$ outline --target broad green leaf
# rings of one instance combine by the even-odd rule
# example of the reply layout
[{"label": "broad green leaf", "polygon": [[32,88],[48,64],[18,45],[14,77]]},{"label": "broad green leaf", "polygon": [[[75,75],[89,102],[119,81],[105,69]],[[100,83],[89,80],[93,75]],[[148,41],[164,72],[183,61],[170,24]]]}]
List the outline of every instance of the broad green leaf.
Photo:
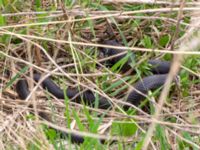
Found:
[{"label": "broad green leaf", "polygon": [[73,6],[74,2],[74,0],[65,0],[65,5],[70,8]]},{"label": "broad green leaf", "polygon": [[47,137],[52,141],[54,141],[54,140],[57,136],[57,134],[55,130],[53,129],[47,129],[45,133],[46,133]]},{"label": "broad green leaf", "polygon": [[35,4],[37,8],[41,8],[41,1],[39,0],[35,0]]},{"label": "broad green leaf", "polygon": [[146,48],[152,48],[152,42],[150,37],[146,35],[144,35],[144,37],[141,41],[141,45],[142,45]]},{"label": "broad green leaf", "polygon": [[34,120],[35,119],[35,115],[31,114],[27,115],[26,114],[26,119],[29,120]]},{"label": "broad green leaf", "polygon": [[112,124],[111,131],[112,135],[128,136],[130,136],[134,134],[136,133],[134,132],[136,132],[138,128],[135,123],[129,122],[125,122],[125,121],[123,122],[113,122]]},{"label": "broad green leaf", "polygon": [[142,150],[144,139],[141,140],[141,141],[137,143],[136,148],[135,146],[134,150]]},{"label": "broad green leaf", "polygon": [[46,17],[49,15],[45,14],[39,14],[37,15],[38,19],[37,18],[38,22],[46,22],[51,21],[51,18]]},{"label": "broad green leaf", "polygon": [[0,26],[4,26],[6,23],[5,17],[3,17],[0,13]]},{"label": "broad green leaf", "polygon": [[3,8],[3,0],[0,0],[0,8],[2,6]]},{"label": "broad green leaf", "polygon": [[165,47],[168,43],[170,40],[170,36],[168,35],[164,35],[160,37],[159,41],[159,45],[163,47]]}]

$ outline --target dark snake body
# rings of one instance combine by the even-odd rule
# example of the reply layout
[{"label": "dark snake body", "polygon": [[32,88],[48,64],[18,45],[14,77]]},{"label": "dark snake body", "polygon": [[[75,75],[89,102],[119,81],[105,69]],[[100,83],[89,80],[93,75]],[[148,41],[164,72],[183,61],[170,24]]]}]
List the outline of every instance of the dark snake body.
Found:
[{"label": "dark snake body", "polygon": [[[64,93],[50,78],[46,78],[42,83],[43,88],[45,88],[51,93],[58,98],[63,99],[64,97]],[[16,85],[16,90],[20,98],[24,100],[25,99],[27,98],[30,93],[28,85],[27,80],[22,80],[22,79],[18,81]],[[53,130],[55,130],[59,133],[61,137],[69,137],[70,135],[71,141],[72,143],[76,143],[79,144],[84,142],[84,137],[77,134],[72,134],[74,133],[69,134],[64,132],[60,132],[56,129]],[[75,91],[71,89],[72,90],[67,91],[69,98],[72,98],[77,95],[77,91]],[[39,112],[39,116],[46,120],[50,120],[49,119],[46,115],[41,112]],[[87,93],[83,94],[86,96],[82,98],[93,98],[95,96],[91,94],[87,92]],[[35,81],[39,81],[40,77],[42,77],[38,74],[34,74],[34,79]],[[104,139],[100,139],[100,142],[103,143],[106,141]],[[81,98],[78,97],[76,100],[80,101]],[[107,101],[106,101],[107,103],[109,102]]]},{"label": "dark snake body", "polygon": [[[149,76],[144,78],[140,81],[138,81],[133,87],[137,90],[132,90],[129,94],[126,100],[128,102],[136,106],[139,106],[143,99],[144,101],[145,97],[144,94],[148,94],[148,91],[157,89],[158,88],[164,85],[165,82],[170,69],[171,64],[172,63],[168,61],[164,61],[153,59],[151,59],[147,61],[150,66],[150,70],[154,75]],[[124,52],[124,50],[120,49],[105,48],[101,48],[101,50],[107,57],[111,56]],[[108,60],[108,64],[110,64],[112,65],[116,63],[127,55],[128,54],[123,54],[123,55],[115,57],[115,58]],[[122,66],[122,70],[126,71],[132,68],[131,67],[130,65],[132,61],[131,59],[128,59],[126,63]],[[107,45],[122,46],[116,40],[109,40],[102,43]],[[126,110],[130,107],[128,106],[124,106],[124,109]],[[136,91],[139,91],[143,94],[141,94],[138,92]],[[133,55],[134,55],[134,53],[130,53]]]},{"label": "dark snake body", "polygon": [[[128,102],[136,106],[139,106],[143,99],[145,99],[145,96],[144,95],[148,94],[148,91],[157,89],[160,87],[163,86],[167,78],[167,74],[163,74],[161,75],[160,73],[159,75],[152,75],[152,76],[149,76],[142,79],[141,81],[139,81],[134,85],[134,87],[136,90],[133,90],[132,92],[129,93],[128,97],[127,97],[127,102]],[[124,106],[124,109],[127,110],[129,107],[128,106]],[[137,92],[137,91],[140,91],[142,94],[139,93],[139,92]],[[144,94],[144,95],[141,95]]]},{"label": "dark snake body", "polygon": [[[171,64],[171,62],[167,61],[156,60],[154,59],[150,59],[149,61],[148,59],[148,64],[152,65],[151,66],[150,71],[155,74],[167,74],[169,72]],[[119,54],[125,51],[125,50],[120,49],[104,48],[100,48],[101,52],[108,57]],[[125,54],[118,56],[114,58],[108,60],[108,65],[113,65],[126,56],[128,54]],[[133,61],[129,58],[127,62],[122,66],[121,70],[123,71],[127,71],[127,70],[131,69],[130,63],[131,64],[132,62]],[[117,46],[123,46],[114,40],[111,40],[103,42],[103,44]],[[134,57],[134,53],[132,52],[131,53]]]},{"label": "dark snake body", "polygon": [[[135,82],[134,88],[144,94],[147,94],[149,90],[154,90],[162,86],[165,82],[167,77],[167,73],[169,72],[171,63],[166,61],[154,60],[149,60],[148,63],[151,64],[151,70],[155,75],[149,76],[144,78],[136,83]],[[96,99],[94,94],[91,90],[87,90],[81,93],[79,92],[78,88],[68,88],[65,92],[67,96],[69,99],[73,99],[74,102],[80,103],[82,102],[93,107]],[[59,99],[63,99],[65,98],[64,93],[64,91],[49,78],[46,78],[41,84],[41,86],[45,89],[46,89],[53,95]],[[22,79],[17,82],[16,86],[16,90],[18,94],[21,99],[26,99],[30,92],[29,90],[27,81]],[[145,99],[145,98],[146,97],[139,93],[135,90],[132,90],[128,95],[127,102],[137,106],[139,105],[141,101]],[[112,106],[109,101],[106,98],[99,96],[99,108],[103,109],[107,109]],[[100,50],[105,54],[105,55],[110,56],[123,52],[123,50],[109,49],[104,48]],[[71,136],[71,141],[77,143],[83,143],[84,139],[84,137],[72,134],[70,134]],[[127,55],[125,54],[109,60],[109,63],[113,65],[114,64],[121,59]],[[122,68],[124,70],[130,69],[131,68],[129,64],[131,60],[129,59],[124,65]],[[34,79],[37,83],[40,80],[41,76],[40,74],[34,74]],[[117,42],[113,41],[107,41],[105,44],[120,46]],[[128,109],[129,107],[124,105],[124,109]],[[99,141],[104,142],[104,139]],[[67,133],[65,135],[69,136]]]},{"label": "dark snake body", "polygon": [[[96,98],[95,97],[92,91],[88,90],[87,90],[82,93],[79,92],[78,88],[68,88],[66,91],[66,96],[70,99],[74,99],[75,102],[80,103],[83,101],[84,103],[89,105],[93,107],[94,107],[94,103]],[[52,94],[59,99],[63,99],[65,98],[64,91],[49,78],[47,78],[42,82],[42,86],[45,90],[46,89]],[[110,105],[109,101],[102,97],[100,97],[99,102],[99,108],[104,109],[106,109],[111,106]],[[34,79],[37,83],[40,80],[41,76],[40,74],[34,74]]]}]

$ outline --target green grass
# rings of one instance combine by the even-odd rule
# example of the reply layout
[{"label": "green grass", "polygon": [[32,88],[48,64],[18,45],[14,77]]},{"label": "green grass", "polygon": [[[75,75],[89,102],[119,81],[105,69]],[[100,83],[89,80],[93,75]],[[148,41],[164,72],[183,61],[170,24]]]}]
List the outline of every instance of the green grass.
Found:
[{"label": "green grass", "polygon": [[[148,17],[157,17],[161,16],[177,20],[177,12],[161,13],[138,13],[131,15],[126,19],[118,19],[121,16],[96,19],[89,19],[85,21],[57,24],[51,24],[52,21],[61,21],[66,20],[66,16],[51,16],[47,13],[39,13],[44,11],[51,12],[62,9],[61,5],[65,5],[66,9],[76,12],[72,15],[68,14],[68,19],[86,18],[92,15],[100,16],[105,11],[125,11],[132,11],[149,9],[162,8],[162,5],[134,4],[104,4],[100,1],[84,0],[75,1],[71,0],[64,0],[63,4],[53,2],[44,6],[43,1],[36,0],[32,5],[30,1],[13,0],[0,0],[0,32],[10,31],[19,34],[27,34],[59,40],[66,40],[70,41],[98,43],[98,39],[111,39],[110,35],[104,31],[110,23],[115,34],[114,38],[121,42],[124,46],[145,48],[150,49],[169,49],[173,41],[174,34],[177,30],[176,23],[165,21],[160,18],[154,19],[148,19]],[[56,101],[46,90],[43,97],[36,95],[36,99],[37,107],[46,110],[55,124],[69,129],[75,122],[75,130],[98,134],[100,127],[110,124],[108,128],[102,135],[116,136],[120,137],[117,142],[113,143],[109,142],[101,144],[98,139],[85,136],[84,144],[78,145],[71,143],[68,137],[64,138],[59,137],[61,133],[53,129],[42,123],[37,123],[36,117],[32,114],[28,114],[28,110],[20,113],[14,124],[8,124],[9,128],[20,134],[11,136],[5,130],[1,133],[3,138],[1,140],[6,149],[21,149],[25,148],[33,150],[38,149],[47,149],[51,147],[55,149],[64,149],[68,147],[71,149],[132,149],[141,150],[143,146],[145,137],[151,122],[147,121],[149,117],[143,115],[136,110],[132,108],[125,112],[120,104],[112,110],[101,110],[97,109],[100,94],[96,93],[95,110],[83,104],[81,106],[73,103],[66,96],[64,101]],[[111,67],[103,68],[98,65],[99,55],[99,48],[86,45],[81,45],[65,44],[57,42],[50,42],[46,40],[30,39],[42,46],[56,60],[60,59],[59,66],[66,65],[66,62],[72,66],[63,69],[67,73],[73,73],[79,76],[72,76],[77,82],[75,83],[63,76],[52,75],[57,83],[63,87],[64,91],[71,86],[77,86],[81,89],[80,82],[92,88],[96,86],[95,90],[101,89],[104,92],[112,99],[125,100],[128,92],[128,84],[132,85],[137,81],[145,76],[150,75],[149,66],[147,63],[147,59],[158,57],[164,60],[172,60],[173,55],[169,54],[161,55],[161,53],[136,51],[133,55],[129,48],[126,56]],[[198,99],[193,96],[194,91],[199,91],[200,78],[193,74],[199,74],[200,62],[200,55],[190,56],[185,58],[182,64],[187,70],[182,68],[179,74],[180,78],[180,86],[174,84],[167,99],[168,104],[164,105],[163,109],[168,110],[161,113],[160,120],[174,125],[168,125],[160,123],[156,126],[155,131],[151,139],[153,144],[156,149],[198,149],[199,143],[199,133],[195,135],[196,128],[189,128],[192,130],[184,130],[188,127],[178,127],[179,124],[199,125],[198,116],[190,116],[192,111],[198,111]],[[17,80],[21,78],[21,74],[26,74],[31,70],[29,66],[4,55],[0,55],[0,62],[3,67],[0,70],[3,77],[5,70],[9,70],[13,75],[2,81],[2,99],[7,103],[1,104],[3,108],[6,104],[9,109],[0,111],[4,116],[11,115],[20,110],[20,106],[26,106],[17,101],[17,94],[12,95],[9,91],[15,92],[15,84]],[[39,65],[35,51],[37,50],[36,46],[31,45],[32,52],[28,53],[27,48],[29,43],[18,37],[7,34],[0,34],[0,51],[19,59],[30,61],[28,56],[31,56],[34,65]],[[132,60],[132,66],[136,72],[125,76],[121,70],[123,65],[131,58]],[[55,68],[41,51],[42,64],[41,68],[51,71]],[[1,27],[12,25],[35,23],[42,23],[48,23],[45,25],[36,25],[24,27],[9,28],[4,30]],[[149,92],[149,98],[153,97],[158,100],[161,89]],[[183,36],[187,29],[185,25],[181,24],[177,38]],[[16,14],[25,11],[38,13],[31,15],[18,15]],[[88,76],[80,76],[84,74],[96,74],[107,73],[110,75]],[[182,19],[189,24],[190,16],[186,11],[186,16]],[[150,102],[150,111],[152,115],[156,107]],[[79,11],[85,10],[85,16],[81,16]],[[8,16],[9,13],[17,13],[13,16]],[[8,121],[7,117],[3,117],[4,122]],[[119,80],[117,74],[123,75]],[[16,128],[18,122],[22,124]],[[60,50],[56,56],[56,50]],[[184,112],[181,114],[175,114],[178,112]],[[77,5],[81,8],[77,10]],[[176,50],[179,45],[175,45]],[[36,130],[31,130],[29,126]],[[35,67],[33,70],[38,71]],[[139,119],[134,118],[136,115]],[[149,148],[152,149],[151,143]],[[40,128],[44,133],[40,132]],[[172,133],[171,130],[177,134]]]}]

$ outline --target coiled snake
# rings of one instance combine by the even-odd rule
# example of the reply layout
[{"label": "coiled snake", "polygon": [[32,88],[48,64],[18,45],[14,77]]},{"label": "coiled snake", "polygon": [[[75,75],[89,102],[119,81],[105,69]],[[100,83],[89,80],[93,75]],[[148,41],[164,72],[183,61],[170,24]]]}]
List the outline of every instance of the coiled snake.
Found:
[{"label": "coiled snake", "polygon": [[[137,90],[132,90],[128,95],[127,99],[126,100],[127,102],[137,106],[139,105],[141,101],[145,99],[144,95],[143,94],[147,94],[149,90],[154,90],[160,87],[164,84],[170,69],[170,65],[171,63],[167,61],[155,60],[149,60],[148,62],[151,66],[151,72],[155,74],[144,78],[136,83],[135,83],[133,87]],[[94,106],[95,98],[95,96],[93,92],[89,90],[87,90],[80,94],[78,88],[68,88],[65,92],[66,92],[66,94],[69,99],[74,99],[72,98],[77,97],[73,100],[78,103],[82,103],[82,99],[85,104],[91,105],[89,106]],[[46,78],[41,84],[42,87],[59,99],[64,99],[65,95],[63,90],[49,78]],[[30,92],[29,89],[27,81],[25,79],[21,79],[17,82],[16,86],[16,90],[18,94],[21,99],[26,99]],[[123,50],[107,48],[101,48],[100,50],[105,54],[103,55],[111,56],[123,52]],[[105,98],[101,96],[100,96],[99,100],[99,104],[98,107],[102,109],[107,109],[112,106],[111,105],[109,101]],[[70,134],[71,136],[71,141],[77,143],[81,143],[84,141],[84,137],[78,136],[79,135]],[[108,62],[112,65],[113,65],[125,56],[126,54],[119,56],[109,60]],[[127,70],[131,68],[129,64],[132,61],[129,59],[124,65],[121,70]],[[38,72],[33,75],[35,81],[37,82],[40,80],[41,76]],[[119,45],[117,42],[112,40],[113,41],[107,41],[103,44],[114,45]],[[128,106],[124,106],[124,109],[126,110],[130,107]],[[141,94],[136,91],[140,91],[142,94]],[[101,140],[102,143],[105,140]]]}]

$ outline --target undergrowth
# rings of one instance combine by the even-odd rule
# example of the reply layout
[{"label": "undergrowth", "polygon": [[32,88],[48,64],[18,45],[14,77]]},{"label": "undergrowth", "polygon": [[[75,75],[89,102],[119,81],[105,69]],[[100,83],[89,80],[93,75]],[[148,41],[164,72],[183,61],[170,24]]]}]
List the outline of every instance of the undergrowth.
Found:
[{"label": "undergrowth", "polygon": [[[144,140],[152,120],[150,115],[154,114],[156,108],[155,104],[159,98],[161,88],[154,91],[150,91],[148,97],[151,101],[145,100],[143,105],[150,103],[149,114],[142,113],[136,109],[132,107],[128,111],[124,111],[122,105],[126,98],[131,86],[137,81],[146,76],[151,75],[150,66],[147,62],[150,59],[158,59],[172,61],[173,55],[164,51],[167,50],[176,51],[179,46],[178,42],[185,34],[189,27],[190,20],[192,16],[190,12],[184,10],[181,22],[179,22],[178,13],[181,12],[171,10],[163,12],[161,10],[166,8],[179,7],[179,5],[175,6],[166,4],[137,4],[103,1],[98,0],[94,1],[90,0],[76,1],[72,0],[54,1],[48,1],[0,0],[0,34],[1,92],[0,98],[1,100],[1,149],[115,149],[134,149],[138,150],[142,149]],[[198,55],[191,55],[184,58],[179,75],[180,81],[172,85],[170,92],[162,109],[159,120],[149,145],[149,149],[199,149],[199,127],[200,73],[200,57],[198,52]],[[64,100],[59,100],[46,91],[39,87],[29,100],[26,101],[20,100],[16,92],[15,85],[20,78],[26,78],[32,86],[29,91],[32,91],[35,84],[31,78],[31,72],[39,72],[45,75],[49,73],[54,81],[65,91],[69,87],[79,87],[82,91],[87,88],[96,90],[95,108],[91,108],[86,104],[78,104],[72,101],[66,96]],[[126,56],[111,67],[105,63],[101,63],[104,59],[108,59],[101,52],[97,44],[110,39],[115,39],[124,46],[128,47]],[[85,134],[84,143],[79,145],[70,142],[70,137],[66,136],[67,131],[63,131],[62,129],[71,129],[79,134],[81,130]],[[101,94],[106,94],[114,104],[114,108],[107,110],[102,110],[98,109],[98,101]],[[131,67],[134,71],[123,72],[122,67],[129,59],[132,60]],[[134,51],[130,49],[136,47],[153,51]],[[33,113],[35,110],[44,114],[47,119]],[[100,142],[101,134],[107,142],[103,143]],[[55,125],[56,129],[52,127],[47,121]],[[147,10],[156,10],[158,11],[148,13]],[[122,12],[133,12],[127,15]],[[49,59],[46,53],[51,57],[53,61]],[[58,67],[63,67],[61,72]],[[84,88],[79,83],[85,84]],[[186,2],[185,8],[189,7]],[[31,104],[34,107],[27,107]],[[117,142],[112,142],[114,138]],[[139,108],[143,109],[142,104]]]}]

